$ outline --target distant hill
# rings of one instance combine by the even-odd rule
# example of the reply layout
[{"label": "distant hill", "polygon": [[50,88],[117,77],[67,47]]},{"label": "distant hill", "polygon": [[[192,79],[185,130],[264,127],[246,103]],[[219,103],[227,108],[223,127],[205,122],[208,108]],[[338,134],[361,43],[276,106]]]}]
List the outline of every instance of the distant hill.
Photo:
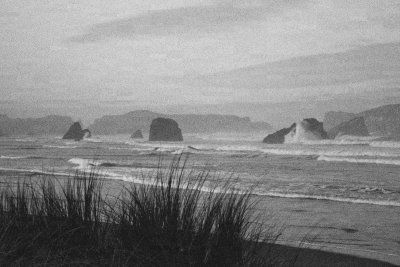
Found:
[{"label": "distant hill", "polygon": [[329,130],[335,127],[356,117],[356,115],[357,114],[353,113],[338,111],[330,111],[326,113],[325,113],[323,122],[324,124],[324,128],[327,130]]},{"label": "distant hill", "polygon": [[60,116],[52,115],[40,118],[28,118],[24,119],[18,118],[11,118],[6,115],[0,115],[0,135],[8,136],[15,135],[43,135],[64,134],[68,129],[73,122],[71,117],[64,116]]},{"label": "distant hill", "polygon": [[228,132],[248,132],[267,131],[271,130],[271,126],[265,122],[253,122],[247,117],[240,117],[232,115],[219,115],[211,114],[207,115],[187,114],[171,114],[171,115],[152,112],[145,110],[139,110],[120,115],[108,115],[95,120],[93,124],[89,127],[94,134],[129,134],[139,129],[148,132],[152,120],[158,117],[170,118],[176,121],[184,134],[187,133],[205,133]]},{"label": "distant hill", "polygon": [[391,136],[396,137],[400,136],[400,103],[395,105],[389,105],[383,106],[365,111],[358,114],[360,116],[364,116],[367,127],[371,135],[376,135]]},{"label": "distant hill", "polygon": [[329,112],[325,114],[324,125],[328,124],[331,129],[340,124],[353,119],[357,117],[363,117],[366,125],[368,129],[369,134],[375,136],[400,137],[400,104],[396,104],[392,105],[387,105],[371,109],[361,112],[357,114],[342,112]]}]

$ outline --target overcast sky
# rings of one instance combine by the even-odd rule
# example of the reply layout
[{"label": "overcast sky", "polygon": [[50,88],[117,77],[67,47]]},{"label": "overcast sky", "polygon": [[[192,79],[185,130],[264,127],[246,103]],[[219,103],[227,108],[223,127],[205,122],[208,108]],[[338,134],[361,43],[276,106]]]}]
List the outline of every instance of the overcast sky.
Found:
[{"label": "overcast sky", "polygon": [[50,100],[131,101],[135,104],[189,104],[243,102],[286,101],[301,97],[305,98],[328,97],[337,94],[371,92],[375,94],[399,95],[400,73],[400,0],[394,0],[212,0],[112,0],[38,0],[34,1],[0,0],[0,91],[3,100],[31,103]]}]

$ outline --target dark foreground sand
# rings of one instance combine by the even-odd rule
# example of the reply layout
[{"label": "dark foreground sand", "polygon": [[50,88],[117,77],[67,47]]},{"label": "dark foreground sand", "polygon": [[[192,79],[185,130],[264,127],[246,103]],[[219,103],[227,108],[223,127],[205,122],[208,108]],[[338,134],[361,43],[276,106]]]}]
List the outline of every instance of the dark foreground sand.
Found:
[{"label": "dark foreground sand", "polygon": [[[266,248],[261,250],[261,253],[270,253],[275,258],[276,266],[296,266],[300,267],[339,266],[361,266],[366,267],[371,266],[400,266],[400,265],[395,265],[387,262],[355,256],[309,248],[288,246],[286,245],[275,244],[273,245],[265,245]],[[0,186],[6,186],[19,180],[26,179],[37,178],[41,176],[39,173],[26,172],[26,173],[17,172],[9,170],[0,170]],[[118,190],[123,182],[108,180],[105,187],[114,192]],[[58,176],[59,179],[65,179],[65,176]]]},{"label": "dark foreground sand", "polygon": [[288,246],[279,245],[275,245],[271,252],[278,256],[277,260],[281,264],[277,266],[288,266],[287,259],[295,259],[294,264],[289,266],[307,267],[332,266],[362,266],[366,267],[371,266],[399,266],[388,263],[380,261],[369,259],[348,255],[335,253],[312,249],[302,248],[296,248]]}]

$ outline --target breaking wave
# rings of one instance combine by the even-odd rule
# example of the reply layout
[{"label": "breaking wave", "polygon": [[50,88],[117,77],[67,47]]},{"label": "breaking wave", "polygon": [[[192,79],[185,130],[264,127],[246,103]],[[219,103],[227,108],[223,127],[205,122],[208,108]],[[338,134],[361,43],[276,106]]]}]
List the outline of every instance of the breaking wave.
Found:
[{"label": "breaking wave", "polygon": [[[317,195],[313,195],[294,193],[268,192],[259,192],[246,190],[246,188],[241,188],[235,187],[233,189],[235,193],[241,194],[245,194],[249,192],[255,196],[262,196],[295,199],[315,200],[322,201],[320,200],[349,203],[360,204],[376,205],[385,206],[391,206],[400,207],[400,202],[391,200],[382,200],[364,199],[341,197],[329,196]],[[157,181],[151,177],[143,178],[139,178],[139,176],[129,175],[123,175],[111,172],[107,174],[108,178],[113,179],[120,180],[126,182],[131,182],[136,184],[149,185],[153,185]],[[206,185],[199,190],[206,192],[210,192],[212,191],[216,193],[223,192],[227,188],[216,186]],[[154,173],[154,169],[145,168],[141,168],[137,171],[144,173]],[[188,185],[187,184],[180,184],[185,189]],[[189,184],[188,188],[191,188]],[[370,189],[373,191],[375,189]]]},{"label": "breaking wave", "polygon": [[25,159],[29,157],[23,156],[5,156],[1,155],[0,158],[1,159]]},{"label": "breaking wave", "polygon": [[43,147],[52,148],[65,149],[69,149],[76,148],[79,146],[67,146],[63,145],[65,146],[59,145],[43,145]]},{"label": "breaking wave", "polygon": [[318,159],[319,161],[338,162],[360,163],[377,164],[395,165],[399,165],[400,167],[400,159],[380,159],[362,158],[342,157],[321,156],[320,156]]},{"label": "breaking wave", "polygon": [[87,169],[93,166],[97,166],[101,165],[102,162],[91,159],[73,158],[72,158],[67,161],[70,163],[75,165],[79,165],[78,166],[77,168],[83,170]]},{"label": "breaking wave", "polygon": [[371,142],[370,145],[371,147],[375,147],[390,148],[400,148],[400,142],[390,141],[373,141],[375,142]]},{"label": "breaking wave", "polygon": [[264,196],[284,198],[302,199],[319,200],[334,201],[339,202],[343,202],[359,204],[379,205],[382,206],[393,206],[400,207],[400,202],[393,201],[389,200],[377,200],[365,199],[347,198],[327,196],[313,195],[300,194],[294,193],[288,193],[270,192],[266,192],[264,193],[255,193],[255,195]]},{"label": "breaking wave", "polygon": [[5,171],[17,172],[24,173],[28,173],[42,175],[62,176],[68,176],[66,177],[72,176],[68,173],[56,172],[52,170],[50,171],[41,170],[33,169],[22,169],[10,168],[6,168],[0,167],[0,170]]}]

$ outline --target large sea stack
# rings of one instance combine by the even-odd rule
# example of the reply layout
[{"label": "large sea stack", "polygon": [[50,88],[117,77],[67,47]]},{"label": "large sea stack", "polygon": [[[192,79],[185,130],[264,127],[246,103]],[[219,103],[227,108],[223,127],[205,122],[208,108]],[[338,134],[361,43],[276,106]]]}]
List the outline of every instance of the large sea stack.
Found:
[{"label": "large sea stack", "polygon": [[267,136],[263,141],[264,143],[275,144],[292,143],[296,143],[305,141],[310,140],[320,140],[327,139],[329,134],[325,131],[323,127],[323,123],[314,118],[309,118],[293,124],[289,128],[285,128]]},{"label": "large sea stack", "polygon": [[183,141],[182,133],[180,128],[179,127],[177,122],[171,119],[165,118],[157,118],[152,121],[150,128],[149,141]]},{"label": "large sea stack", "polygon": [[329,138],[333,139],[337,137],[345,135],[358,136],[369,136],[369,132],[365,122],[365,119],[362,117],[358,117],[345,122],[344,122],[328,131],[328,134]]},{"label": "large sea stack", "polygon": [[134,132],[131,136],[132,139],[143,139],[143,135],[141,130],[138,130]]},{"label": "large sea stack", "polygon": [[292,130],[296,128],[296,123],[294,123],[288,128],[284,128],[272,134],[271,134],[264,138],[263,142],[265,143],[272,144],[283,144],[285,140],[285,136],[291,132]]},{"label": "large sea stack", "polygon": [[91,132],[87,129],[85,129],[83,130],[79,122],[74,122],[76,123],[73,123],[67,132],[63,137],[62,139],[68,139],[78,141],[82,140],[85,136],[86,133],[88,133],[88,136],[86,137],[91,137]]}]

